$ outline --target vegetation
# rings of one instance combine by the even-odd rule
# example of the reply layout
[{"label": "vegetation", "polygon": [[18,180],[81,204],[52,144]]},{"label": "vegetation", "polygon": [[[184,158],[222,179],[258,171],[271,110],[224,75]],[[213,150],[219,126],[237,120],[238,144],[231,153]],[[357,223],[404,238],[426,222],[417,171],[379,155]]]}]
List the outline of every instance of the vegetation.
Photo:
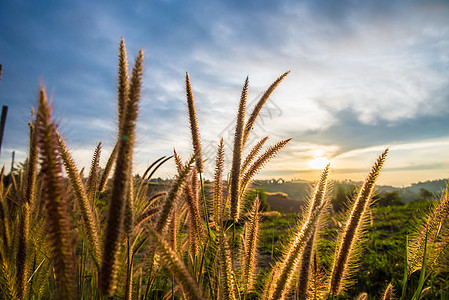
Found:
[{"label": "vegetation", "polygon": [[[373,189],[387,155],[387,149],[378,157],[362,185],[346,205],[347,209],[339,207],[338,214],[332,213],[331,196],[328,179],[330,167],[325,168],[311,194],[307,206],[293,218],[285,219],[275,212],[263,212],[266,207],[262,192],[249,189],[256,173],[291,140],[281,140],[264,149],[267,138],[263,138],[251,149],[246,157],[241,157],[254,124],[267,99],[289,72],[284,73],[268,88],[246,119],[246,102],[249,80],[245,81],[239,104],[230,174],[224,170],[224,143],[220,141],[217,148],[214,181],[208,190],[202,177],[203,163],[194,99],[189,77],[186,73],[186,90],[193,149],[191,157],[184,161],[174,152],[172,157],[163,157],[153,163],[139,179],[131,175],[136,123],[138,116],[143,65],[143,52],[139,53],[129,76],[124,40],[120,42],[118,92],[118,126],[117,143],[104,169],[99,168],[101,142],[95,149],[88,178],[83,178],[53,120],[45,89],[41,87],[37,113],[30,123],[30,147],[28,159],[9,184],[5,184],[1,172],[0,189],[0,298],[6,299],[105,299],[109,297],[129,299],[269,299],[296,298],[302,299],[347,298],[351,294],[358,267],[367,262],[363,246],[371,242],[377,254],[385,255],[367,235],[374,223],[382,225],[382,218],[373,219],[371,211]],[[446,192],[441,201],[433,206],[417,224],[404,248],[399,250],[407,266],[403,271],[403,280],[388,277],[372,284],[386,284],[382,295],[371,288],[360,297],[381,297],[388,300],[395,294],[405,299],[416,299],[438,286],[437,276],[446,272],[449,244],[449,199]],[[173,157],[178,173],[167,191],[152,190],[150,180],[157,169]],[[279,222],[287,229],[275,235]],[[377,229],[371,234],[387,234]],[[63,168],[68,178],[63,177]]]}]

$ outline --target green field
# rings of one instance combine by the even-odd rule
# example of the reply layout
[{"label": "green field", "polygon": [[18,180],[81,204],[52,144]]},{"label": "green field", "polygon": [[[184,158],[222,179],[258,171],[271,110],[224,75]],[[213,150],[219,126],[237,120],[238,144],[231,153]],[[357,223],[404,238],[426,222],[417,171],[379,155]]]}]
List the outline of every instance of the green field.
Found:
[{"label": "green field", "polygon": [[[413,229],[417,218],[422,217],[423,213],[429,209],[430,203],[426,201],[417,201],[405,205],[380,207],[374,206],[372,212],[372,222],[367,227],[361,261],[353,275],[353,279],[356,283],[342,298],[348,297],[353,298],[364,292],[371,296],[370,299],[379,299],[381,291],[391,282],[396,287],[397,295],[399,295],[406,266],[406,245],[407,237]],[[260,249],[262,259],[260,263],[261,270],[268,268],[269,262],[273,262],[270,257],[279,258],[292,233],[300,219],[300,214],[272,214],[264,217],[261,227],[262,235],[261,239],[262,243]],[[319,243],[319,250],[324,253],[332,253],[336,245],[335,233],[337,228],[342,224],[337,221],[343,221],[341,217],[333,218],[329,216],[328,227],[324,230]],[[446,272],[431,278],[431,288],[425,299],[449,299],[449,273]],[[330,255],[320,257],[323,270],[330,268]],[[418,275],[414,273],[409,283],[416,288]]]}]

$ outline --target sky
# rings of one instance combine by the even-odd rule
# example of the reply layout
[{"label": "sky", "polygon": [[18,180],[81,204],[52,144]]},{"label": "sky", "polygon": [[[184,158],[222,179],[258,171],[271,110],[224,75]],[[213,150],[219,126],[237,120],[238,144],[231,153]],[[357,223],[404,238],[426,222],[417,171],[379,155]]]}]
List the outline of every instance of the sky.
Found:
[{"label": "sky", "polygon": [[[174,148],[185,160],[191,155],[191,145],[185,91],[185,73],[190,74],[206,165],[206,177],[212,174],[218,141],[223,137],[229,162],[235,118],[244,81],[249,76],[248,113],[268,86],[285,71],[291,71],[269,99],[255,127],[249,146],[262,137],[269,136],[268,146],[291,136],[292,140],[257,176],[261,179],[275,178],[317,180],[323,163],[331,162],[331,179],[362,181],[378,155],[387,147],[391,150],[378,183],[400,187],[421,181],[449,178],[449,1],[336,1],[332,0],[280,1],[53,1],[0,1],[0,63],[3,67],[0,89],[0,104],[9,107],[0,160],[9,169],[13,150],[16,163],[23,162],[27,156],[28,130],[32,107],[36,108],[39,84],[45,85],[53,106],[54,118],[80,168],[89,166],[95,146],[102,141],[102,165],[104,165],[117,137],[116,95],[118,48],[121,37],[125,39],[131,65],[140,48],[146,54],[133,172],[142,174],[148,165],[159,157],[172,154]],[[171,160],[155,175],[164,178],[174,176],[176,168]]]}]

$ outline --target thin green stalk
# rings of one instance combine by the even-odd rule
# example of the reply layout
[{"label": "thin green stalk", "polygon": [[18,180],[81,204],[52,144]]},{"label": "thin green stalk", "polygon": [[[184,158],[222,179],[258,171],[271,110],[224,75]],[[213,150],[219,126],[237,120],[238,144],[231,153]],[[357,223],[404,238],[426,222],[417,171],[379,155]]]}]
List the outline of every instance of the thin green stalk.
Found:
[{"label": "thin green stalk", "polygon": [[128,235],[126,239],[127,241],[127,260],[126,273],[126,277],[125,290],[124,299],[128,300],[132,300],[132,281],[133,273],[132,275],[133,269],[133,257],[131,254],[132,251],[129,240],[129,236]]},{"label": "thin green stalk", "polygon": [[108,159],[98,186],[98,192],[103,193],[106,187],[110,173],[112,169],[112,167],[117,157],[118,143],[116,143]]},{"label": "thin green stalk", "polygon": [[[204,278],[199,276],[203,273],[204,264],[206,256],[206,254],[210,241],[210,237],[209,239],[207,239],[206,243],[202,248],[202,253],[201,258],[200,267],[198,271],[198,277],[200,277],[200,280],[197,281],[203,286],[203,293],[205,288],[205,287],[202,280]],[[209,253],[207,253],[207,254],[211,254]],[[208,273],[207,273],[208,275],[210,274]],[[210,280],[209,281],[210,283]]]},{"label": "thin green stalk", "polygon": [[198,284],[192,275],[188,270],[182,261],[165,240],[157,231],[150,227],[149,228],[148,232],[152,239],[157,252],[160,256],[164,265],[175,277],[177,281],[187,298],[192,300],[197,299],[206,299],[202,293],[200,288]]},{"label": "thin green stalk", "polygon": [[93,262],[97,272],[99,272],[99,268],[100,268],[99,264],[94,252],[94,249],[91,248],[89,244],[89,241],[84,232],[78,223],[73,213],[71,213],[71,219],[73,224],[77,229],[84,244],[85,245],[86,245],[88,252]]},{"label": "thin green stalk", "polygon": [[[159,168],[161,166],[166,162],[172,158],[174,156],[170,156],[168,157],[162,156],[162,157],[153,162],[146,170],[141,178],[141,180],[137,189],[137,192],[136,199],[140,199],[141,198],[141,194],[144,190],[143,187],[144,183],[151,179],[153,175]],[[150,175],[147,174],[151,171]],[[153,166],[155,168],[152,170]]]},{"label": "thin green stalk", "polygon": [[200,187],[201,197],[203,205],[203,213],[205,218],[207,231],[208,232],[210,231],[209,222],[209,213],[207,207],[207,201],[205,195],[204,185],[202,175],[202,173],[199,173]]},{"label": "thin green stalk", "polygon": [[150,284],[150,281],[154,280],[154,279],[151,274],[148,275],[148,279],[147,281],[145,293],[143,299],[146,300],[148,299],[148,295],[150,290],[150,288],[152,284]]},{"label": "thin green stalk", "polygon": [[422,260],[422,267],[420,271],[420,275],[418,283],[418,287],[414,294],[412,298],[412,300],[419,300],[422,291],[426,280],[427,280],[428,276],[428,274],[426,274],[427,269],[426,266],[427,257],[428,241],[428,231],[426,230],[425,238],[424,243],[424,248]]},{"label": "thin green stalk", "polygon": [[407,233],[406,240],[406,244],[405,255],[406,257],[405,262],[404,275],[402,283],[402,294],[400,300],[405,300],[406,298],[407,287],[408,273],[408,252],[409,238]]},{"label": "thin green stalk", "polygon": [[84,274],[85,256],[85,246],[83,242],[81,244],[81,252],[80,256],[81,262],[80,260],[79,268],[78,273],[79,271],[78,278],[78,294],[81,295],[83,294],[83,289],[84,291],[83,284]]},{"label": "thin green stalk", "polygon": [[274,250],[274,243],[275,227],[273,222],[272,229],[272,234],[271,249],[271,260],[273,260]]}]

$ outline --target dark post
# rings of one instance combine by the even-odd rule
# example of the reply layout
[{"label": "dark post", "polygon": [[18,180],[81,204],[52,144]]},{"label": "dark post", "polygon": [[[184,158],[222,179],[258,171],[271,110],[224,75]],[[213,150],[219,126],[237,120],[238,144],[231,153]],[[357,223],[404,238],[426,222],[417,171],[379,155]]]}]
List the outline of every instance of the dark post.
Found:
[{"label": "dark post", "polygon": [[7,186],[9,186],[10,185],[12,181],[12,177],[15,175],[13,173],[14,169],[15,153],[15,151],[13,151],[12,154],[11,165],[11,169],[7,182]]},{"label": "dark post", "polygon": [[11,167],[11,176],[13,176],[14,167],[15,157],[15,151],[12,152]]},{"label": "dark post", "polygon": [[8,107],[8,106],[3,105],[2,110],[0,124],[0,156],[1,154],[1,150],[3,137],[5,125],[7,115]]}]

